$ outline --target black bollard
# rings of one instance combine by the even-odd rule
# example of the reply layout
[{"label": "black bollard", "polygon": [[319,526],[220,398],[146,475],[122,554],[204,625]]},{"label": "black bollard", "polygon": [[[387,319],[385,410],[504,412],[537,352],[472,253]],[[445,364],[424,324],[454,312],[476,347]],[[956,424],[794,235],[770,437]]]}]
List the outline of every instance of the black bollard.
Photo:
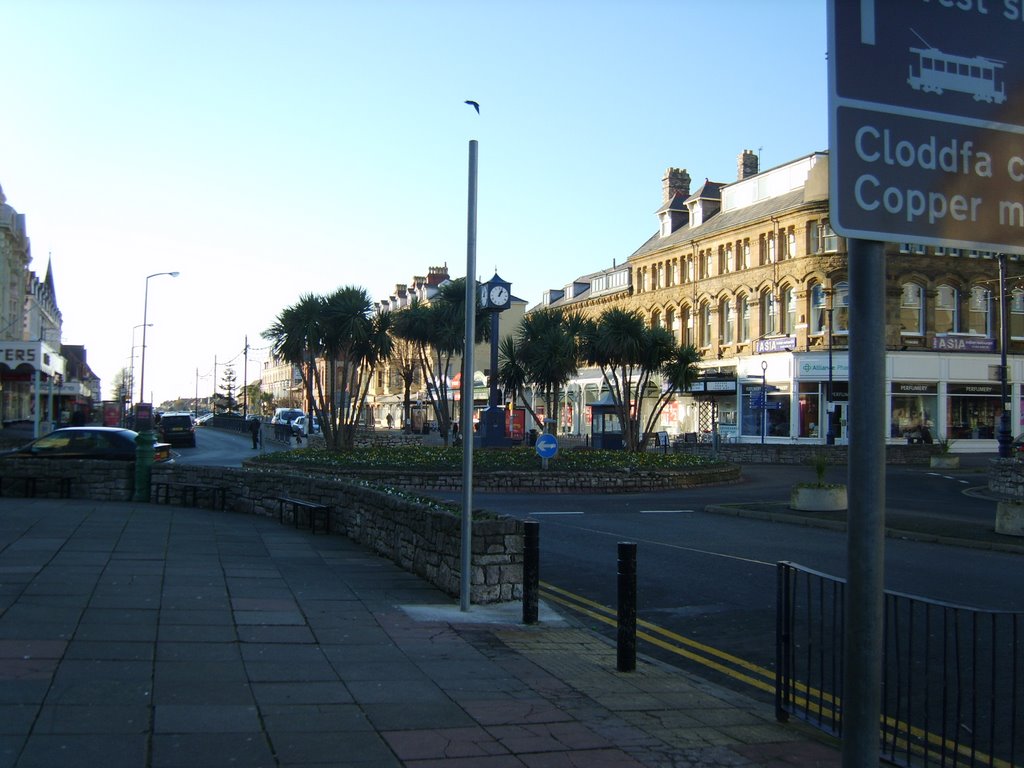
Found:
[{"label": "black bollard", "polygon": [[524,550],[523,573],[523,624],[536,624],[538,620],[539,586],[539,522],[529,520],[524,522]]},{"label": "black bollard", "polygon": [[636,666],[636,631],[637,609],[637,543],[621,542],[618,545],[618,622],[617,645],[617,670],[621,672],[635,671]]}]

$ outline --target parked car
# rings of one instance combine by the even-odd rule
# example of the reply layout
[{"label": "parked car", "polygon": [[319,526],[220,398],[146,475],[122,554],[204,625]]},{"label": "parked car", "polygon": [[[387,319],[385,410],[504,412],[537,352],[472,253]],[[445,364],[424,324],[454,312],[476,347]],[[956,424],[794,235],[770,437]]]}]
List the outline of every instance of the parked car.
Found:
[{"label": "parked car", "polygon": [[277,408],[271,420],[271,424],[290,424],[294,419],[304,415],[304,411],[297,408]]},{"label": "parked car", "polygon": [[[291,423],[292,433],[301,436],[308,436],[310,433],[308,425],[309,416],[303,415],[293,419]],[[319,434],[321,430],[318,417],[313,416],[313,426],[312,433]]]},{"label": "parked car", "polygon": [[292,422],[297,418],[303,416],[304,412],[300,409],[294,408],[277,408],[271,420],[275,439],[280,440],[287,441],[293,433],[291,426]]},{"label": "parked car", "polygon": [[158,427],[160,438],[164,441],[171,444],[182,444],[192,447],[196,446],[195,427],[191,414],[187,413],[166,413],[161,416]]},{"label": "parked car", "polygon": [[[137,433],[131,430],[111,427],[90,426],[61,428],[34,440],[20,448],[1,454],[0,457],[29,456],[42,458],[135,460],[137,447],[136,442]],[[171,462],[170,445],[164,442],[154,444],[154,462]]]},{"label": "parked car", "polygon": [[206,413],[199,416],[195,419],[195,426],[202,426],[206,424],[215,417],[213,413]]}]

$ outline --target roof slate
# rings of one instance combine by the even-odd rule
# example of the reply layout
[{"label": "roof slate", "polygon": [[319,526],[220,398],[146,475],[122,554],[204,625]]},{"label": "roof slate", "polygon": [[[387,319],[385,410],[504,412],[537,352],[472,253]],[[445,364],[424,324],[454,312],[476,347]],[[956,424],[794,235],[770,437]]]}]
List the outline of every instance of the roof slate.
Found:
[{"label": "roof slate", "polygon": [[629,261],[662,249],[676,246],[704,239],[720,232],[790,210],[804,204],[804,189],[797,189],[750,205],[726,212],[719,212],[696,227],[683,227],[665,237],[661,237],[656,233],[630,256]]}]

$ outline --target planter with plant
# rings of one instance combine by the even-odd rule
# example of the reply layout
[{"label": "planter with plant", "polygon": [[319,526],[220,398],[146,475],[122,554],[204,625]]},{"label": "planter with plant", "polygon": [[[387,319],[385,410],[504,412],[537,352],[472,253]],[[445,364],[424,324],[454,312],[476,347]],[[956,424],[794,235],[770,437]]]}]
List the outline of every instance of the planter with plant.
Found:
[{"label": "planter with plant", "polygon": [[816,481],[812,483],[797,483],[791,490],[790,507],[795,510],[808,511],[839,511],[847,509],[847,489],[845,484],[829,483],[825,482],[825,476],[829,461],[827,456],[817,452],[811,456],[808,461],[815,471]]},{"label": "planter with plant", "polygon": [[952,446],[954,441],[945,437],[936,439],[939,452],[930,457],[930,468],[951,469],[955,469],[959,467],[959,456],[951,454]]}]

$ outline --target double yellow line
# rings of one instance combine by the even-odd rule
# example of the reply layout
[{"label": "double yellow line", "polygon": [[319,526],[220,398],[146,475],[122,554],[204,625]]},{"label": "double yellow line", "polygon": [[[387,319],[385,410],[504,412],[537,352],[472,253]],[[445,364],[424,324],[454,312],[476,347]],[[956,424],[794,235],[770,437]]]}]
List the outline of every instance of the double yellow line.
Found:
[{"label": "double yellow line", "polygon": [[[688,638],[644,620],[637,619],[637,637],[657,647],[721,673],[765,692],[775,693],[775,673],[745,660]],[[541,597],[613,627],[617,626],[617,612],[611,608],[545,582],[541,582]]]},{"label": "double yellow line", "polygon": [[[657,647],[760,690],[775,695],[775,672],[638,618],[637,623],[637,637]],[[546,582],[540,582],[540,596],[547,601],[558,604],[609,626],[617,627],[617,611],[609,607]],[[904,739],[897,739],[897,746],[919,755],[923,752],[922,742],[926,742],[933,749],[944,747],[967,757],[969,751],[964,746],[917,728],[891,718],[884,718],[879,725],[887,732],[905,733],[909,731],[918,743],[908,745]],[[795,695],[793,703],[809,713],[829,718],[836,717],[841,705],[835,696],[793,680]],[[1010,763],[975,752],[974,758],[997,768],[1014,768]]]}]

